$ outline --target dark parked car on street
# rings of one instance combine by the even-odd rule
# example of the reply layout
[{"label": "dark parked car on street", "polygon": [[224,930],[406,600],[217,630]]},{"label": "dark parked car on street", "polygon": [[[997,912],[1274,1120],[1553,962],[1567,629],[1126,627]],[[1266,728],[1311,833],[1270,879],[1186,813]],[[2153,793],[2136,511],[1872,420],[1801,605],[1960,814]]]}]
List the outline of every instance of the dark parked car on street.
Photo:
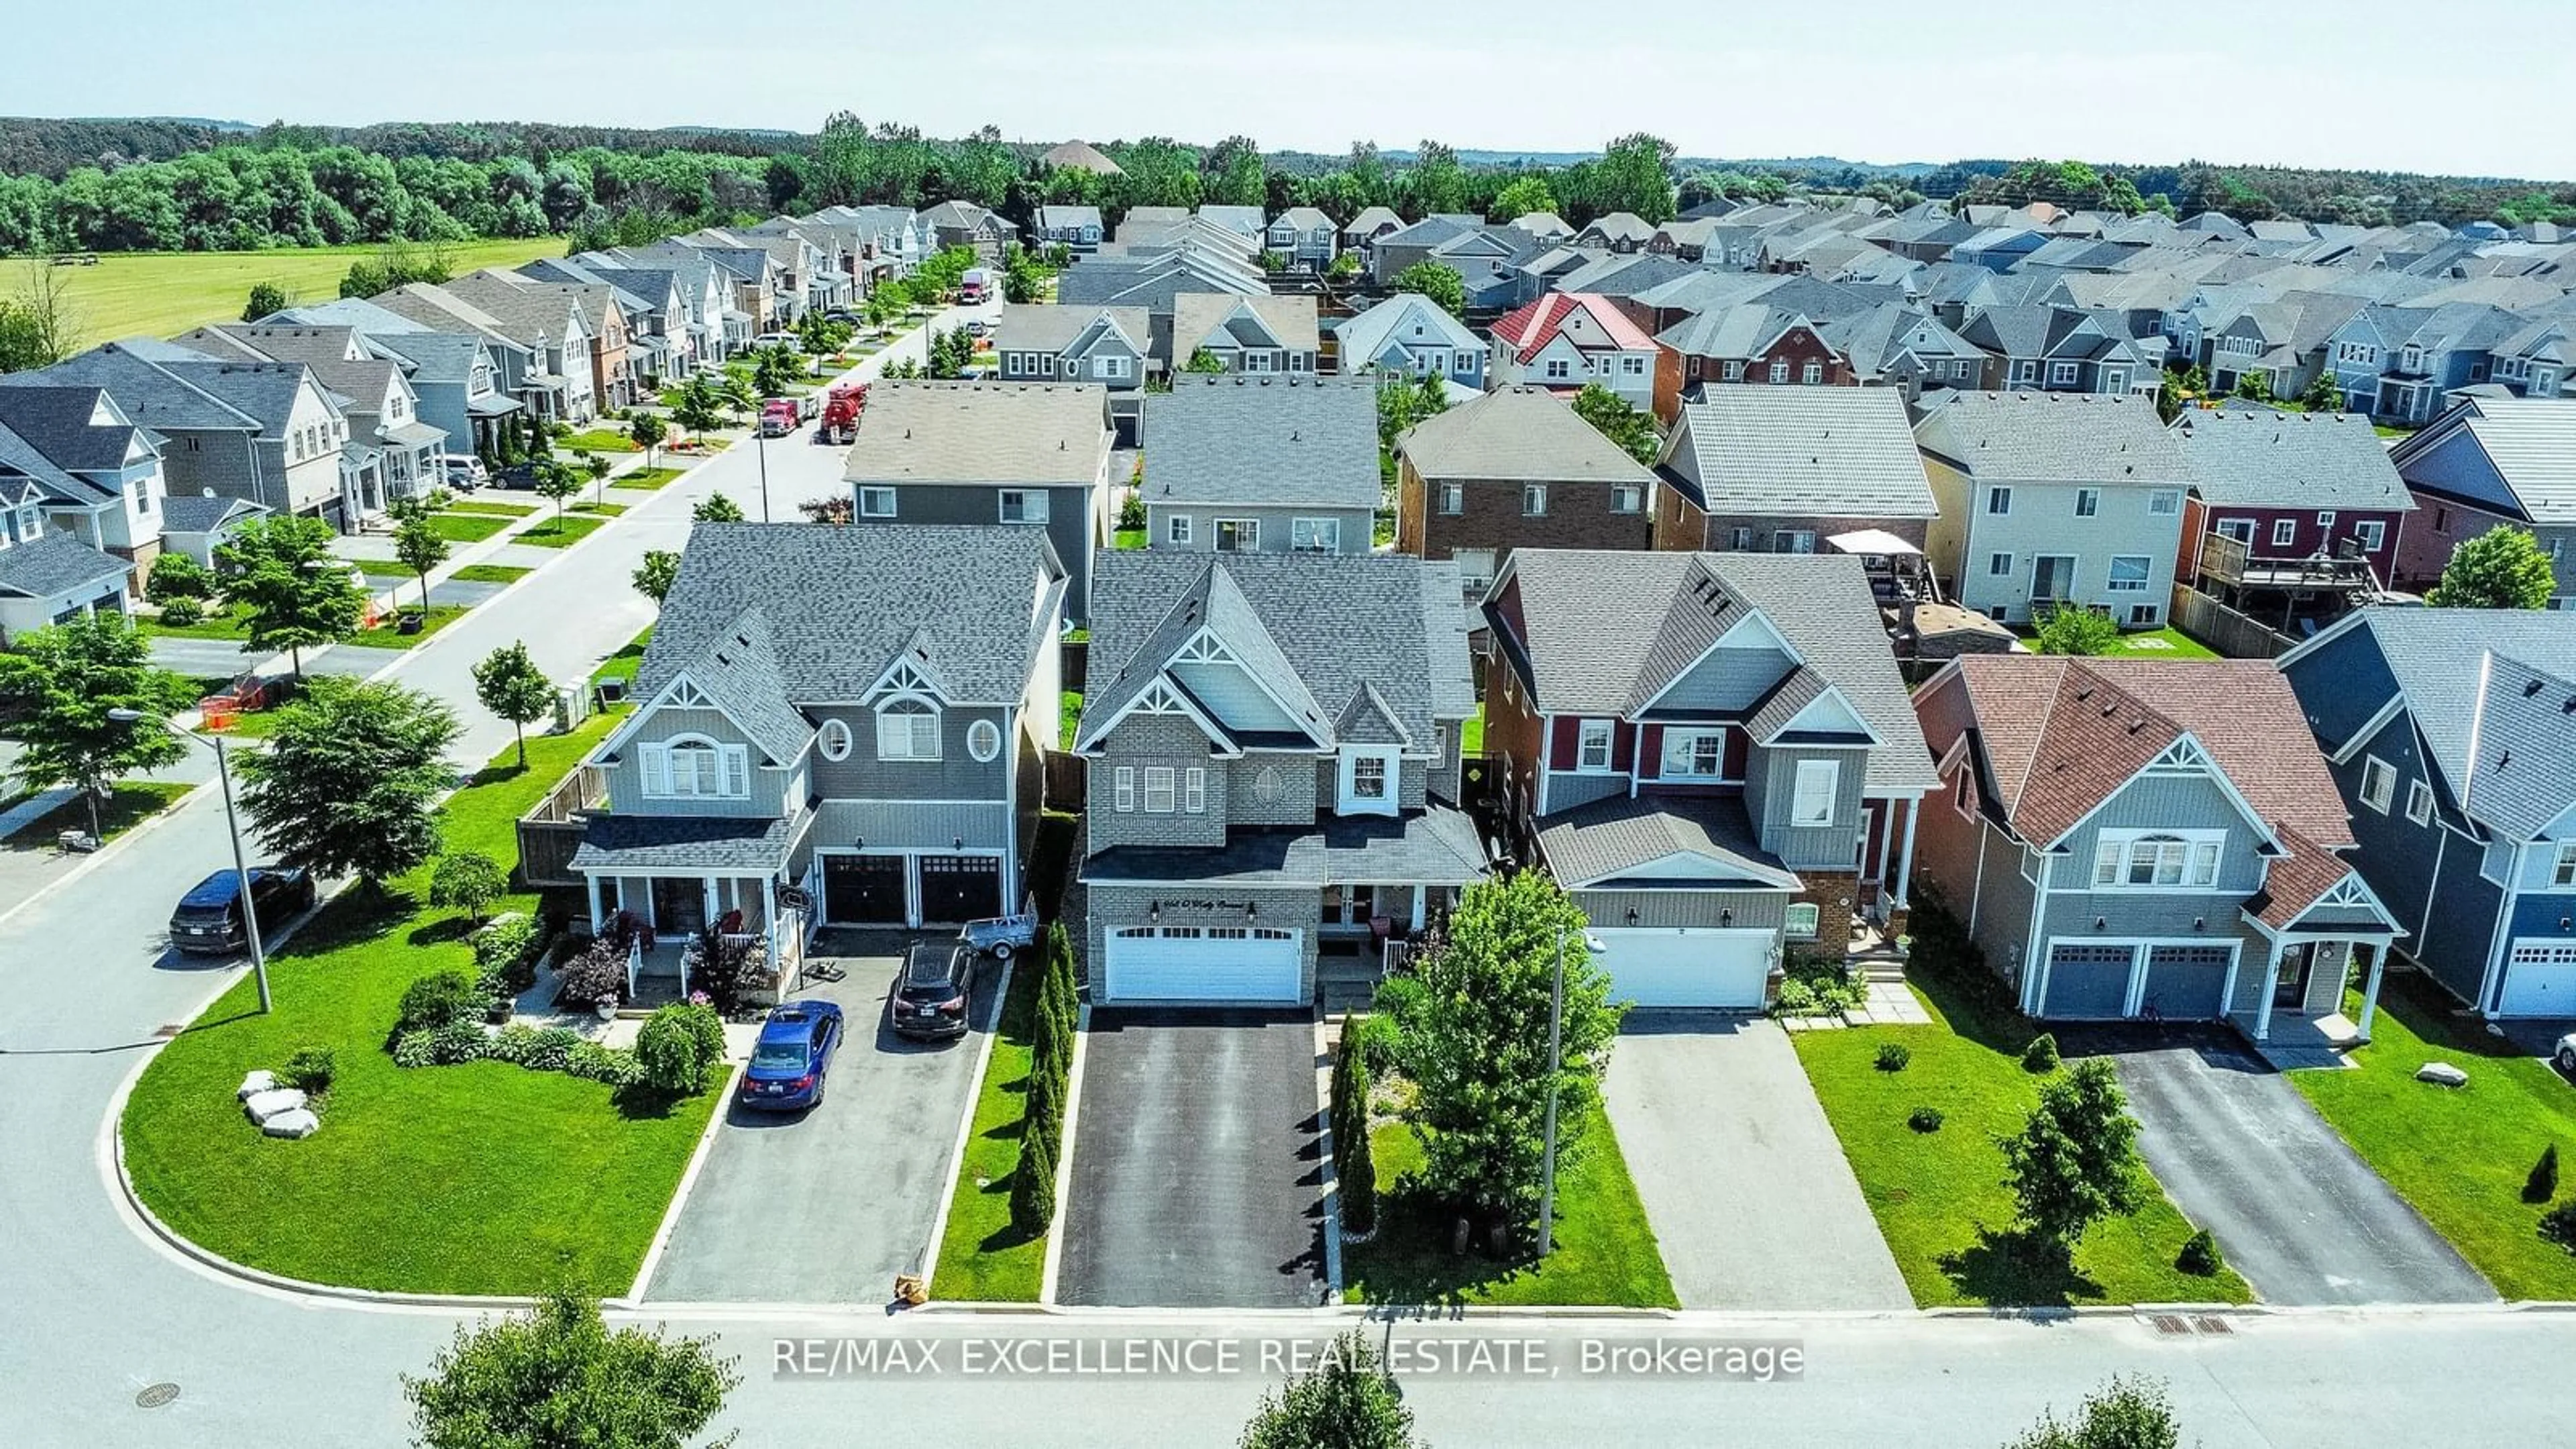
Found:
[{"label": "dark parked car on street", "polygon": [[977,949],[953,940],[916,943],[908,952],[888,1005],[892,1027],[900,1035],[929,1038],[957,1038],[966,1034],[979,956]]},{"label": "dark parked car on street", "polygon": [[764,1024],[736,1096],[744,1107],[795,1111],[819,1105],[823,1101],[827,1069],[844,1035],[842,1008],[828,1000],[812,999],[783,1003],[772,1010]]},{"label": "dark parked car on street", "polygon": [[[248,938],[241,906],[238,874],[230,868],[210,875],[184,895],[172,914],[168,929],[171,945],[182,953],[228,955],[247,949]],[[273,866],[254,866],[250,872],[252,895],[264,940],[318,899],[315,879],[304,869]]]}]

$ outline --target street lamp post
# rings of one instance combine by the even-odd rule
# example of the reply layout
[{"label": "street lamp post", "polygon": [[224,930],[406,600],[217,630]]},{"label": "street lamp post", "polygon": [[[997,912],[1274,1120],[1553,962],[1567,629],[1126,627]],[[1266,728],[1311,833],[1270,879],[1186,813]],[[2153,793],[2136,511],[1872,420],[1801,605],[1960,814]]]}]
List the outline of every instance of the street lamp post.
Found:
[{"label": "street lamp post", "polygon": [[758,457],[763,523],[771,522],[769,487],[766,472],[766,435],[756,424],[755,429],[755,442]]},{"label": "street lamp post", "polygon": [[[214,754],[234,860],[239,895],[261,1014],[268,1014],[272,1008],[272,996],[265,963],[264,943],[256,911],[230,776],[226,748],[220,736],[208,738],[161,723],[180,738],[209,747]],[[153,717],[133,709],[118,708],[109,710],[109,718],[124,723],[137,723]]]}]

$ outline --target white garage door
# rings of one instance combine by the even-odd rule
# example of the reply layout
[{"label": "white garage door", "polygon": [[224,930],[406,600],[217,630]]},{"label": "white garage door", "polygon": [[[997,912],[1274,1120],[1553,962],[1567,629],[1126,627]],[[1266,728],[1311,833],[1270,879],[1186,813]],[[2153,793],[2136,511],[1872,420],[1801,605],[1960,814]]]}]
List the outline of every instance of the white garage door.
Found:
[{"label": "white garage door", "polygon": [[2576,1017],[2576,943],[2565,940],[2527,939],[2514,942],[2508,952],[2505,983],[2498,1013],[2505,1016],[2540,1017]]},{"label": "white garage door", "polygon": [[1103,999],[1114,1002],[1199,1001],[1233,1003],[1296,1003],[1302,999],[1300,932],[1257,928],[1150,927],[1111,931],[1107,943],[1107,987]]},{"label": "white garage door", "polygon": [[1762,1007],[1773,935],[1769,930],[1666,929],[1597,929],[1589,933],[1604,946],[1597,959],[1612,977],[1611,999],[1648,1007],[1701,1007],[1757,1010]]}]

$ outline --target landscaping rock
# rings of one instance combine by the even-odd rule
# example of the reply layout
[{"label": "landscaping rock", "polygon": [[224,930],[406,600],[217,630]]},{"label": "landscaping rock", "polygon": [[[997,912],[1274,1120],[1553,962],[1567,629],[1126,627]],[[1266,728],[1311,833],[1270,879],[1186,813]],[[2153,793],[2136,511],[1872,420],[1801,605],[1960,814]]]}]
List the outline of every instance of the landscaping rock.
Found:
[{"label": "landscaping rock", "polygon": [[276,1086],[274,1074],[267,1070],[255,1070],[248,1073],[237,1090],[237,1100],[246,1102],[255,1095],[273,1090]]},{"label": "landscaping rock", "polygon": [[274,1088],[251,1095],[243,1101],[250,1119],[264,1126],[272,1117],[284,1113],[302,1110],[307,1107],[307,1096],[303,1091],[290,1088]]},{"label": "landscaping rock", "polygon": [[2447,1063],[2434,1062],[2424,1064],[2415,1075],[2418,1080],[2452,1088],[2465,1086],[2468,1081],[2467,1075],[2462,1069]]},{"label": "landscaping rock", "polygon": [[261,1131],[266,1135],[279,1138],[300,1139],[313,1135],[320,1127],[319,1119],[311,1110],[299,1107],[274,1114],[260,1123]]}]

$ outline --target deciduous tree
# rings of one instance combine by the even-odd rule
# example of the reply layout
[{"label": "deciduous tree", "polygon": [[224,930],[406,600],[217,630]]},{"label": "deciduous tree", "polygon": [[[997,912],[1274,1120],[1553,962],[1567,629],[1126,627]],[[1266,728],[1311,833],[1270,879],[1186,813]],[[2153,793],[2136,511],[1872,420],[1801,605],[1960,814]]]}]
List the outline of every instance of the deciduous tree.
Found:
[{"label": "deciduous tree", "polygon": [[1425,260],[1406,267],[1393,278],[1392,285],[1398,293],[1414,293],[1424,296],[1455,316],[1463,318],[1465,307],[1463,279],[1459,272],[1441,263]]},{"label": "deciduous tree", "polygon": [[394,536],[396,560],[415,573],[419,582],[424,613],[431,607],[426,575],[451,555],[451,544],[436,529],[426,508],[414,506],[398,512]]},{"label": "deciduous tree", "polygon": [[2426,596],[2428,605],[2441,607],[2537,610],[2546,608],[2556,588],[2551,561],[2530,532],[2507,525],[2499,525],[2456,546],[2436,587]]},{"label": "deciduous tree", "polygon": [[329,552],[335,535],[329,524],[317,518],[284,515],[248,522],[216,555],[225,575],[222,594],[226,604],[247,610],[248,647],[257,650],[288,649],[297,678],[302,679],[301,650],[345,639],[361,626],[367,592],[350,578],[350,566]]},{"label": "deciduous tree", "polygon": [[507,892],[508,872],[490,856],[476,851],[446,851],[435,857],[428,894],[432,907],[462,909],[473,924],[480,927],[491,905]]},{"label": "deciduous tree", "polygon": [[554,687],[529,654],[523,640],[498,648],[472,668],[478,700],[495,715],[512,723],[516,737],[518,765],[525,767],[524,725],[547,715],[554,706]]},{"label": "deciduous tree", "polygon": [[2059,604],[2040,615],[2037,620],[2034,642],[2040,654],[2080,656],[2110,655],[2118,646],[2122,630],[2109,616],[2075,604]]},{"label": "deciduous tree", "polygon": [[1651,466],[1657,459],[1661,446],[1650,415],[1638,409],[1599,382],[1588,382],[1580,389],[1572,405],[1575,412],[1639,462]]},{"label": "deciduous tree", "polygon": [[2090,1058],[2042,1083],[2039,1100],[2020,1132],[1999,1140],[2007,1164],[2005,1183],[2014,1193],[2021,1223],[2038,1240],[2066,1252],[2092,1223],[2102,1217],[2134,1213],[2146,1200],[2136,1142],[2138,1124],[2126,1109],[2125,1098],[2108,1059]]},{"label": "deciduous tree", "polygon": [[1391,1374],[1382,1366],[1363,1333],[1353,1330],[1341,1335],[1318,1355],[1312,1372],[1294,1376],[1277,1393],[1266,1393],[1239,1441],[1240,1449],[1420,1449],[1424,1442],[1413,1434],[1413,1416]]},{"label": "deciduous tree", "polygon": [[256,322],[286,308],[291,303],[287,293],[277,283],[264,281],[256,284],[250,289],[241,319],[245,323]]},{"label": "deciduous tree", "polygon": [[[29,791],[65,786],[76,788],[87,804],[92,837],[100,833],[99,803],[119,776],[163,767],[182,759],[187,747],[158,721],[183,703],[187,686],[179,676],[151,665],[148,643],[121,614],[99,613],[27,632],[16,639],[11,652],[0,653],[0,713],[12,718],[11,732],[21,747],[9,774]],[[130,723],[110,718],[116,710],[132,710],[148,718]]]},{"label": "deciduous tree", "polygon": [[702,523],[731,523],[744,521],[745,513],[729,496],[721,493],[711,493],[692,508],[692,521]]},{"label": "deciduous tree", "polygon": [[676,582],[680,563],[680,553],[668,550],[648,550],[631,577],[634,588],[651,599],[659,608]]},{"label": "deciduous tree", "polygon": [[242,804],[264,846],[282,862],[324,875],[351,874],[372,885],[425,863],[440,847],[437,801],[455,780],[446,754],[459,732],[454,715],[434,698],[397,685],[324,677],[311,682],[301,697],[280,709],[267,751],[238,753]]},{"label": "deciduous tree", "polygon": [[[741,1378],[734,1359],[716,1354],[712,1338],[666,1338],[660,1330],[607,1328],[595,1303],[564,1290],[548,1294],[530,1312],[458,1328],[453,1343],[434,1357],[425,1375],[402,1377],[415,1433],[425,1449],[680,1449],[711,1422]],[[727,1434],[706,1449],[724,1449],[735,1441]]]},{"label": "deciduous tree", "polygon": [[2044,1413],[2038,1424],[2009,1444],[2006,1449],[2176,1449],[2180,1441],[2179,1430],[2161,1382],[2115,1375],[2100,1389],[2084,1398],[2073,1421],[2059,1421],[2053,1412]]}]

